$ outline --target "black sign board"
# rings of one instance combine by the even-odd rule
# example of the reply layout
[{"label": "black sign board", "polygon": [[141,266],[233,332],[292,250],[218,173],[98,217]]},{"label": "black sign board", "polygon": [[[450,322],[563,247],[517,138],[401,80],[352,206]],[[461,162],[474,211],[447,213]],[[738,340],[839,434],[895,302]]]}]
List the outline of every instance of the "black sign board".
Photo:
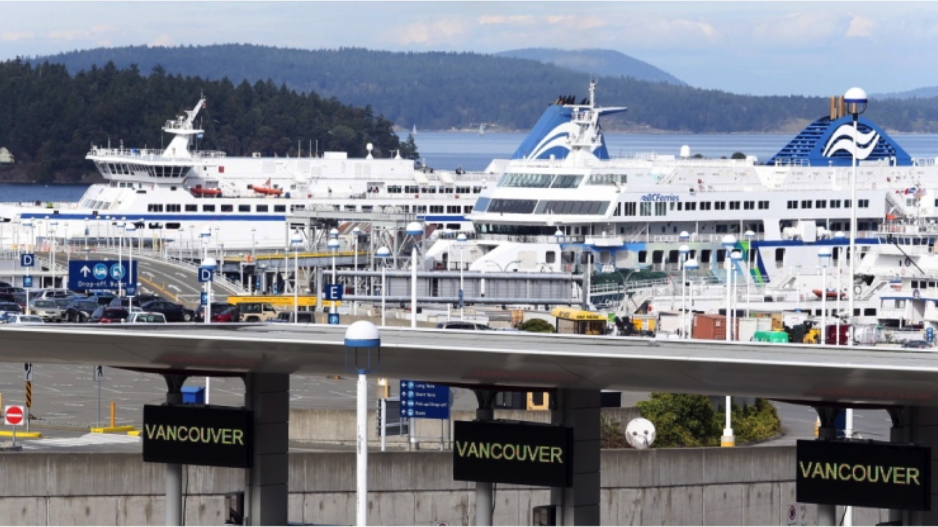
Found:
[{"label": "black sign board", "polygon": [[797,447],[796,499],[803,503],[830,504],[906,510],[930,510],[931,478],[931,449],[927,447],[853,441],[820,441],[798,440]]},{"label": "black sign board", "polygon": [[251,468],[253,457],[253,419],[252,412],[238,408],[210,407],[187,405],[144,405],[143,458],[145,462],[172,463],[241,468]]},{"label": "black sign board", "polygon": [[572,485],[573,430],[565,427],[532,423],[456,421],[454,432],[453,465],[453,479],[459,481],[476,481],[540,486],[567,487]]}]

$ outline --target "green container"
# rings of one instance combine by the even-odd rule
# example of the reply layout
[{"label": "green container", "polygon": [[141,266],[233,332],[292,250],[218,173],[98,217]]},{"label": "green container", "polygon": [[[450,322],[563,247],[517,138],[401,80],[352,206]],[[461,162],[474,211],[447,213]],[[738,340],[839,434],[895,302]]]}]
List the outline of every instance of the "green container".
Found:
[{"label": "green container", "polygon": [[756,331],[752,340],[756,342],[786,343],[790,342],[787,332],[777,331]]}]

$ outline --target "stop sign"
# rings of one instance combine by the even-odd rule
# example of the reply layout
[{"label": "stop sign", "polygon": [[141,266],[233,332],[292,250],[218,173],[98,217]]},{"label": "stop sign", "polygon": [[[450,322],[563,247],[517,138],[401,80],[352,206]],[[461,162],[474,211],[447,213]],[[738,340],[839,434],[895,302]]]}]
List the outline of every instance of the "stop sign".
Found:
[{"label": "stop sign", "polygon": [[22,407],[18,406],[6,406],[4,414],[5,424],[10,425],[21,425],[23,422],[23,417],[24,415]]}]

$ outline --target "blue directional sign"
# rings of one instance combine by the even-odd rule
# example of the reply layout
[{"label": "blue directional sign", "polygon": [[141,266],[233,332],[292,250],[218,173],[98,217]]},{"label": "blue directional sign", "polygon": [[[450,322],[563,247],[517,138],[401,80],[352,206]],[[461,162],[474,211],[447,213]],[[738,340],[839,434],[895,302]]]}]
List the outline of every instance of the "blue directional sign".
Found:
[{"label": "blue directional sign", "polygon": [[115,262],[84,260],[70,260],[69,265],[69,274],[68,288],[74,290],[110,290],[134,288],[137,281],[137,265],[133,266],[132,276],[128,276],[128,270],[125,264]]},{"label": "blue directional sign", "polygon": [[324,299],[326,300],[333,301],[342,300],[344,289],[341,284],[326,284],[324,291]]},{"label": "blue directional sign", "polygon": [[208,293],[206,292],[201,292],[200,297],[200,306],[204,306],[208,305]]},{"label": "blue directional sign", "polygon": [[930,327],[927,327],[925,333],[926,339],[928,343],[933,343],[935,339],[935,335],[934,328]]},{"label": "blue directional sign", "polygon": [[400,411],[402,417],[430,419],[448,419],[450,415],[451,396],[449,387],[420,381],[400,380]]},{"label": "blue directional sign", "polygon": [[204,267],[199,267],[199,282],[213,282],[213,273],[214,275],[213,269]]},{"label": "blue directional sign", "polygon": [[35,255],[31,253],[22,253],[20,256],[20,267],[35,267]]},{"label": "blue directional sign", "polygon": [[33,277],[29,276],[24,276],[23,279],[23,287],[25,288],[29,288],[33,287]]},{"label": "blue directional sign", "polygon": [[458,292],[458,307],[463,309],[464,305],[464,292],[461,288]]},{"label": "blue directional sign", "polygon": [[128,285],[126,288],[126,292],[128,296],[135,296],[136,294],[136,286],[132,285]]},{"label": "blue directional sign", "polygon": [[339,325],[340,323],[340,316],[338,313],[334,313],[330,312],[328,315],[328,324],[331,325]]}]

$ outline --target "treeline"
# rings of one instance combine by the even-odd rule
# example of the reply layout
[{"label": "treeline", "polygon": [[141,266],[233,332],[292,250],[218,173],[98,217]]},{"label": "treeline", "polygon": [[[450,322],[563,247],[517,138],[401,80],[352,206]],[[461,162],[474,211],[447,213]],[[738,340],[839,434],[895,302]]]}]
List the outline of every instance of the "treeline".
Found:
[{"label": "treeline", "polygon": [[84,158],[92,144],[144,148],[158,148],[170,140],[160,131],[165,122],[193,108],[203,93],[209,102],[196,121],[206,131],[199,145],[200,149],[221,150],[230,155],[250,155],[253,151],[268,156],[310,155],[311,150],[348,151],[350,156],[366,156],[366,143],[373,143],[375,157],[389,156],[403,146],[402,156],[413,158],[417,156],[413,143],[403,144],[394,132],[392,122],[376,114],[370,106],[356,107],[342,103],[334,97],[324,98],[312,92],[302,93],[271,80],[233,83],[227,79],[209,80],[200,77],[169,74],[158,65],[146,76],[135,65],[121,70],[111,62],[70,75],[65,65],[46,63],[32,65],[19,59],[0,63],[0,146],[6,147],[14,154],[19,170],[28,169],[31,179],[42,181],[75,179],[94,170]]},{"label": "treeline", "polygon": [[[532,60],[471,53],[424,52],[418,53],[376,51],[357,48],[307,50],[248,45],[228,44],[207,46],[156,47],[138,46],[77,51],[36,59],[65,64],[72,73],[112,61],[121,68],[136,64],[145,72],[160,64],[169,72],[212,79],[256,80],[269,79],[305,93],[315,93],[357,106],[368,105],[401,127],[423,129],[477,128],[480,123],[521,130],[530,129],[545,107],[560,95],[576,94],[578,101],[587,95],[589,75]],[[828,98],[795,96],[752,96],[621,77],[600,78],[596,101],[603,106],[628,106],[629,112],[610,118],[605,127],[700,133],[730,133],[791,131],[828,113]],[[938,132],[938,98],[905,100],[875,100],[866,115],[885,128],[905,132]],[[806,92],[811,81],[805,77]]]}]

